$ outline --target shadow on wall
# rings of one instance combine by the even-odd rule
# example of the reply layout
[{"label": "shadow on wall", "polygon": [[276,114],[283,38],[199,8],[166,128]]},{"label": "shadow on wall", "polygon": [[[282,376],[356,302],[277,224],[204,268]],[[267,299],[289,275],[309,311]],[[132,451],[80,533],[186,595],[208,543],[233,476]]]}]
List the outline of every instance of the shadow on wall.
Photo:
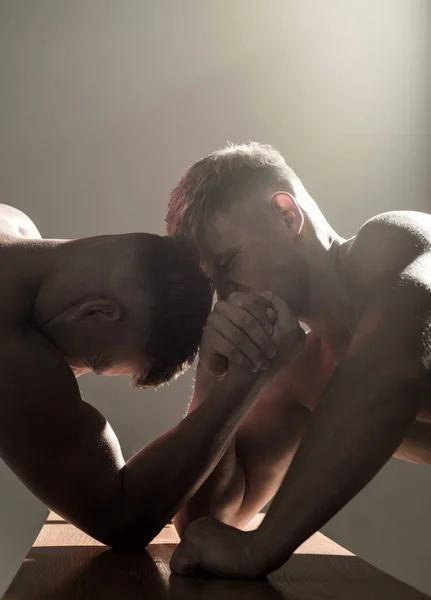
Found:
[{"label": "shadow on wall", "polygon": [[0,489],[1,493],[0,516],[0,598],[1,598],[27,554],[47,517],[47,510],[24,486],[0,458]]},{"label": "shadow on wall", "polygon": [[377,567],[428,594],[431,593],[431,472],[430,466],[419,466],[393,459],[363,491],[328,524],[323,529],[323,533],[358,556],[366,560]]}]

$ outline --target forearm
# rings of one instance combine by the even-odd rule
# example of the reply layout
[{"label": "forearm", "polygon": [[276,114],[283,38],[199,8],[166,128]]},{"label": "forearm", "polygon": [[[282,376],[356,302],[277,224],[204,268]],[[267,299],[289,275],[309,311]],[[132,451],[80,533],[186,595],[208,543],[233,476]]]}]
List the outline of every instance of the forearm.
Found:
[{"label": "forearm", "polygon": [[[217,465],[196,492],[174,517],[174,525],[181,536],[189,523],[203,516],[209,516],[228,523],[239,525],[234,518],[240,508],[245,492],[245,478],[242,466],[239,462],[237,456],[235,435],[234,435]],[[202,370],[198,369],[192,402],[189,408],[189,414],[204,402],[212,383],[211,378]],[[247,398],[236,398],[235,402],[247,402]],[[251,390],[247,389],[246,394]]]},{"label": "forearm", "polygon": [[0,436],[0,455],[38,498],[54,511],[101,542],[114,547],[143,548],[194,494],[225,453],[237,428],[254,402],[253,396],[246,393],[250,386],[250,377],[246,376],[240,380],[232,381],[228,379],[213,387],[202,404],[175,427],[143,449],[125,463],[115,434],[104,418],[95,408],[80,400],[78,405],[73,404],[73,415],[66,405],[57,420],[56,427],[49,427],[46,420],[38,422],[39,413],[31,414],[28,427],[14,435],[3,430]]},{"label": "forearm", "polygon": [[[190,522],[199,518],[208,516],[238,528],[243,528],[273,497],[279,488],[303,437],[310,418],[309,410],[297,404],[291,394],[291,378],[284,376],[263,392],[237,431],[227,451],[214,470],[197,492],[173,520],[180,536]],[[191,407],[198,405],[200,395],[197,385]],[[295,364],[296,369],[300,369],[300,364]]]},{"label": "forearm", "polygon": [[181,537],[188,525],[193,521],[201,517],[208,516],[236,527],[241,527],[242,524],[239,519],[246,489],[245,473],[236,456],[235,441],[231,441],[224,455],[212,472],[197,491],[175,516],[173,520],[178,533]]},{"label": "forearm", "polygon": [[120,524],[116,535],[115,545],[138,545],[143,546],[150,541],[159,531],[197,491],[225,453],[238,427],[254,402],[254,398],[248,393],[252,379],[248,374],[242,380],[231,383],[228,379],[212,387],[206,400],[173,429],[155,441],[128,461],[123,470],[122,507]]},{"label": "forearm", "polygon": [[290,465],[309,422],[310,416],[309,410],[295,404],[284,387],[277,386],[273,390],[263,394],[242,423],[224,456],[208,478],[175,518],[174,522],[180,535],[191,521],[208,516],[237,528],[244,528],[249,522],[273,497],[279,488]]},{"label": "forearm", "polygon": [[[388,460],[399,445],[407,428],[414,418],[417,408],[414,398],[421,394],[417,386],[407,381],[381,387],[375,386],[373,391],[366,392],[363,386],[351,384],[361,381],[356,369],[351,370],[349,365],[344,365],[338,372],[333,384],[328,388],[313,417],[306,435],[276,497],[273,502],[263,523],[256,534],[256,548],[265,558],[264,572],[270,572],[282,565],[300,544],[322,526],[368,483]],[[368,375],[363,373],[363,381]]]}]

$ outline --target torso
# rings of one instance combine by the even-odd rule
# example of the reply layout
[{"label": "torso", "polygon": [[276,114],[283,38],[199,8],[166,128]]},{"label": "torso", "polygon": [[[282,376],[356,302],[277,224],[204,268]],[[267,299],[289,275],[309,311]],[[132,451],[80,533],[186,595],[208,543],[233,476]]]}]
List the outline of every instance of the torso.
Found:
[{"label": "torso", "polygon": [[[277,381],[277,386],[289,390],[289,400],[307,408],[312,412],[319,402],[337,366],[348,351],[349,343],[342,349],[336,347],[328,340],[321,339],[311,331],[307,336],[307,344]],[[429,270],[431,274],[431,216],[419,213],[391,213],[383,226],[391,229],[390,234],[400,249],[399,255],[389,257],[396,269],[404,268],[415,259],[415,254],[430,252]],[[413,462],[427,462],[431,464],[431,374],[429,392],[424,399],[417,414],[416,421],[408,431],[403,443],[394,456]],[[358,278],[351,277],[349,284],[356,297],[360,297],[360,287],[367,274],[368,265],[365,259],[358,274]],[[383,240],[380,252],[393,252],[392,244],[386,244]],[[373,249],[371,249],[368,257],[372,263]],[[377,280],[379,273],[370,273]],[[357,333],[353,327],[351,336]],[[361,310],[357,305],[357,314]],[[371,264],[370,271],[375,267]]]},{"label": "torso", "polygon": [[23,213],[17,209],[0,203],[0,280],[2,284],[2,293],[0,299],[0,327],[7,327],[13,322],[27,320],[29,316],[29,298],[25,291],[25,285],[20,268],[23,264],[26,249],[31,240],[40,240],[41,236],[33,222]]}]

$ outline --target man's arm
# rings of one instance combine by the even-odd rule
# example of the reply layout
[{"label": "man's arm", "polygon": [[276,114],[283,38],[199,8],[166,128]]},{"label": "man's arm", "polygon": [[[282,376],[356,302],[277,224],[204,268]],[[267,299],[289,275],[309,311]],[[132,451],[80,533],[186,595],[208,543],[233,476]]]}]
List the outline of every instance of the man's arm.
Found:
[{"label": "man's arm", "polygon": [[332,517],[371,480],[398,448],[409,426],[414,420],[421,402],[430,394],[431,328],[431,286],[424,276],[429,270],[429,257],[424,257],[390,289],[383,293],[365,310],[348,355],[337,369],[314,414],[307,432],[288,473],[262,525],[256,532],[253,543],[264,558],[262,569],[266,573],[276,569],[284,563],[298,546]]},{"label": "man's arm", "polygon": [[255,400],[247,392],[255,377],[242,370],[239,375],[230,370],[222,382],[215,382],[204,403],[178,425],[125,463],[116,436],[102,415],[94,408],[81,400],[77,383],[68,365],[46,339],[31,331],[24,333],[4,331],[2,339],[3,350],[0,362],[0,455],[29,488],[48,506],[91,535],[110,546],[145,547],[164,525],[195,492],[225,452],[235,431]]},{"label": "man's arm", "polygon": [[[305,345],[285,367],[272,385],[265,389],[238,429],[227,451],[212,473],[174,519],[175,525],[181,536],[190,522],[205,515],[241,529],[270,501],[278,490],[308,425],[311,413],[307,406],[322,394],[332,368],[323,361],[320,341],[309,334]],[[201,368],[197,373],[195,388],[189,412],[195,409],[205,398],[205,371]]]},{"label": "man's arm", "polygon": [[[181,536],[189,523],[203,516],[209,516],[236,527],[242,528],[268,503],[277,491],[298,446],[310,414],[308,410],[293,403],[286,405],[286,398],[267,390],[259,399],[257,403],[246,416],[223,457],[195,494],[174,518],[174,523]],[[205,399],[205,394],[199,394],[199,372],[198,372],[193,400],[189,412],[199,405],[199,399]]]},{"label": "man's arm", "polygon": [[201,519],[190,524],[170,565],[176,573],[191,573],[202,569],[226,577],[260,577],[278,568],[290,557],[297,547],[331,518],[371,480],[396,451],[415,418],[420,405],[431,396],[431,282],[430,257],[424,256],[408,269],[393,286],[376,295],[364,310],[348,354],[335,371],[311,419],[309,426],[284,480],[261,526],[254,532],[242,532],[210,519]]},{"label": "man's arm", "polygon": [[[262,316],[256,310],[260,307],[253,302],[253,294],[233,293],[226,302],[217,303],[211,319],[211,324],[218,333],[224,335],[240,352],[245,360],[252,359],[249,341],[253,340],[263,353],[269,352],[271,363],[261,376],[256,379],[257,387],[249,392],[260,399],[260,408],[245,425],[241,435],[231,443],[216,471],[176,517],[174,522],[181,535],[190,522],[204,515],[210,515],[237,526],[244,526],[254,515],[274,494],[284,474],[299,441],[299,429],[304,427],[307,410],[299,408],[295,411],[281,404],[279,394],[274,394],[274,388],[280,368],[291,362],[304,346],[305,334],[286,303],[266,293],[270,308],[271,321],[266,326],[267,339],[255,336],[262,326]],[[198,410],[201,400],[206,397],[208,381],[212,378],[207,374],[213,367],[203,354],[198,372],[194,396],[190,410]],[[222,314],[228,316],[231,327],[227,332]],[[267,402],[273,399],[273,407],[263,406],[263,399]],[[285,426],[288,413],[292,419],[290,425]],[[238,312],[237,301],[241,304],[242,311]],[[270,348],[274,345],[277,350],[275,355]],[[271,444],[267,440],[271,434]]]}]

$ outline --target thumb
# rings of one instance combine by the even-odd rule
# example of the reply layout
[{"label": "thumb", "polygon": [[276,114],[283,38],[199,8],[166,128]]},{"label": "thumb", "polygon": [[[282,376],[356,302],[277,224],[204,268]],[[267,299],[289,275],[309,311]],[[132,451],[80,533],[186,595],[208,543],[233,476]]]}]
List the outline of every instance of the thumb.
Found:
[{"label": "thumb", "polygon": [[223,379],[227,372],[228,371],[229,363],[228,359],[224,356],[218,353],[214,353],[209,357],[207,369],[215,379],[219,380]]},{"label": "thumb", "polygon": [[276,318],[275,324],[278,332],[284,336],[288,335],[290,340],[291,335],[299,344],[304,341],[306,336],[305,332],[300,325],[297,317],[285,301],[278,297],[274,297],[272,303]]},{"label": "thumb", "polygon": [[275,313],[275,318],[277,323],[282,326],[290,323],[293,325],[298,323],[297,319],[293,312],[284,300],[274,295],[272,302],[273,309]]}]

